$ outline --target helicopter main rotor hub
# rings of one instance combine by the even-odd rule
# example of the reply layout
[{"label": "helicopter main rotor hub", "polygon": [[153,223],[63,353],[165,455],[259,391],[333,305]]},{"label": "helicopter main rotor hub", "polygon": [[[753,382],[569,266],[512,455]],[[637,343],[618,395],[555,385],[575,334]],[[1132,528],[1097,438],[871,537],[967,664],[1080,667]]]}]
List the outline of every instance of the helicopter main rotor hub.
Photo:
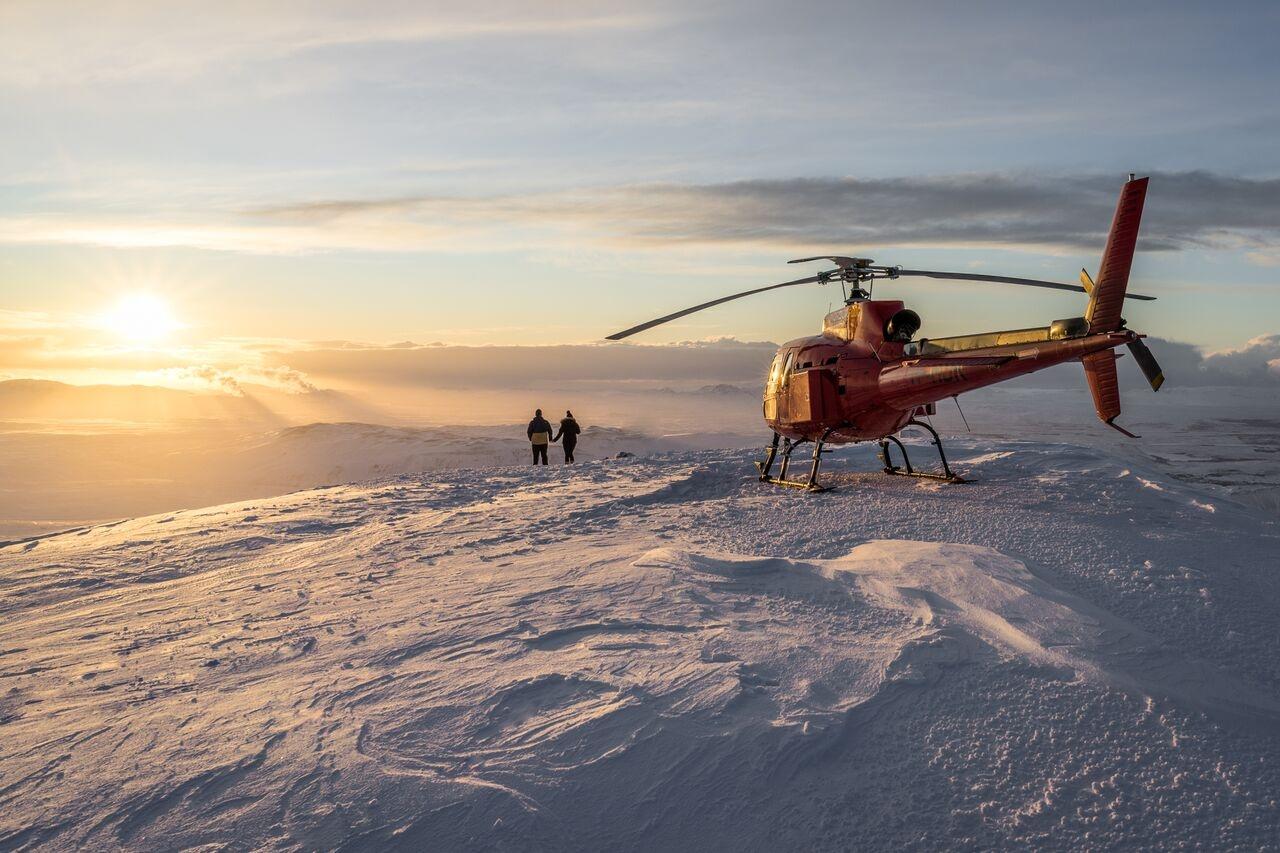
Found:
[{"label": "helicopter main rotor hub", "polygon": [[[847,304],[868,299],[872,296],[873,282],[877,279],[895,279],[899,277],[900,266],[875,266],[873,260],[868,258],[847,258],[838,256],[829,258],[839,264],[838,269],[817,273],[820,283],[826,284],[834,280],[840,280]],[[865,289],[861,286],[864,282],[868,285]]]}]

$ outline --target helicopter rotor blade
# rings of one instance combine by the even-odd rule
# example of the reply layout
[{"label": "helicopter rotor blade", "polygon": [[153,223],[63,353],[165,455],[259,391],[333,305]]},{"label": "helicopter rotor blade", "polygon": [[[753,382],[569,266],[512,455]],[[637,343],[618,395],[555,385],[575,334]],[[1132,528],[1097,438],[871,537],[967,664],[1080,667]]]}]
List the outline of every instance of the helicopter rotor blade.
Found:
[{"label": "helicopter rotor blade", "polygon": [[867,268],[874,263],[872,259],[866,258],[856,258],[845,256],[819,256],[795,259],[787,261],[788,264],[806,263],[821,260],[830,260],[842,269],[853,268]]},{"label": "helicopter rotor blade", "polygon": [[830,280],[829,274],[822,274],[745,291],[719,298],[670,314],[649,321],[608,336],[606,340],[621,340],[637,333],[705,309],[747,296],[781,288]]},{"label": "helicopter rotor blade", "polygon": [[[1081,286],[1041,280],[981,274],[918,270],[900,269],[896,271],[897,277],[925,277],[939,279],[1004,283],[1086,293],[1086,289]],[[1156,297],[1127,293],[1126,298],[1144,301],[1154,301]]]},{"label": "helicopter rotor blade", "polygon": [[1162,370],[1150,350],[1141,339],[1135,339],[1127,344],[1130,351],[1152,388],[1153,392],[1158,392],[1164,381],[1164,375]]}]

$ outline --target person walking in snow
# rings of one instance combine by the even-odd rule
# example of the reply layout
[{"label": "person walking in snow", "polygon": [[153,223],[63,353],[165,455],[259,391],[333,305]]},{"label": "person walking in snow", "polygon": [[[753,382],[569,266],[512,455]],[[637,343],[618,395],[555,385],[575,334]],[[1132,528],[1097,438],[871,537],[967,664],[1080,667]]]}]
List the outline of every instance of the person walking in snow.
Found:
[{"label": "person walking in snow", "polygon": [[574,450],[576,446],[577,438],[580,433],[581,429],[571,411],[566,410],[566,417],[561,420],[557,434],[550,440],[554,442],[563,439],[562,445],[564,452],[564,464],[574,463]]},{"label": "person walking in snow", "polygon": [[530,421],[527,431],[528,437],[532,444],[533,464],[548,465],[547,455],[548,445],[551,438],[552,428],[549,422],[543,418],[541,409],[537,409],[534,418]]}]

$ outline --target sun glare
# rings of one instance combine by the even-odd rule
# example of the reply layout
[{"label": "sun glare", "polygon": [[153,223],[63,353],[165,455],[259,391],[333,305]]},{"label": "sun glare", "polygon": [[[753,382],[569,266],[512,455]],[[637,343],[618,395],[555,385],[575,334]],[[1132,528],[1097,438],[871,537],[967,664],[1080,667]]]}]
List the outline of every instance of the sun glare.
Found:
[{"label": "sun glare", "polygon": [[144,292],[124,296],[103,317],[103,327],[126,341],[135,344],[152,344],[163,340],[182,327],[166,302],[159,297]]}]

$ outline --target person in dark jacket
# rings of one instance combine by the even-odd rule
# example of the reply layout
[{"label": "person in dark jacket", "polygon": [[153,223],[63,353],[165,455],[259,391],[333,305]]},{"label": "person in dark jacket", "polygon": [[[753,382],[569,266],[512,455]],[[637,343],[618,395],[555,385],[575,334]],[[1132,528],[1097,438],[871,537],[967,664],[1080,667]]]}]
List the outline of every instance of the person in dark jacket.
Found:
[{"label": "person in dark jacket", "polygon": [[548,445],[551,439],[552,427],[548,421],[542,417],[542,409],[537,409],[534,417],[528,425],[527,434],[532,446],[533,458],[533,464],[548,465],[547,453]]},{"label": "person in dark jacket", "polygon": [[560,421],[558,433],[550,440],[554,442],[563,439],[562,445],[566,464],[574,463],[574,450],[576,446],[577,438],[581,431],[580,427],[570,411],[566,410],[566,417]]}]

